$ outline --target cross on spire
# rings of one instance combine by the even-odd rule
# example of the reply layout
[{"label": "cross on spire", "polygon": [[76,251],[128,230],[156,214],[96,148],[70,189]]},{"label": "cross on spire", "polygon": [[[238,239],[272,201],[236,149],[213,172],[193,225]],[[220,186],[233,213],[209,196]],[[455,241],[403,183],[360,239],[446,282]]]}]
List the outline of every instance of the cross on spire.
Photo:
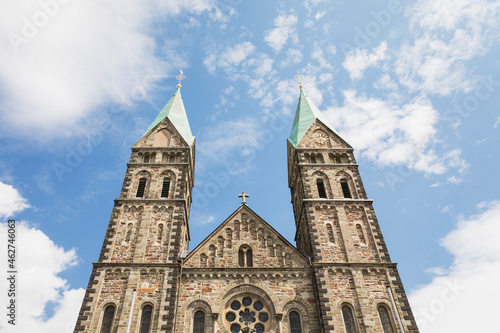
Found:
[{"label": "cross on spire", "polygon": [[294,77],[296,81],[297,80],[299,83],[299,88],[302,88],[303,86],[301,82],[302,80],[305,76],[299,74],[299,72],[297,69],[297,73]]},{"label": "cross on spire", "polygon": [[246,198],[250,196],[244,192],[246,191],[243,191],[242,194],[237,195],[241,198],[242,198],[242,202],[241,203],[242,205],[246,205],[247,203]]},{"label": "cross on spire", "polygon": [[180,73],[180,74],[176,76],[176,79],[179,81],[177,87],[180,88],[181,88],[181,81],[187,78],[184,74],[181,68]]}]

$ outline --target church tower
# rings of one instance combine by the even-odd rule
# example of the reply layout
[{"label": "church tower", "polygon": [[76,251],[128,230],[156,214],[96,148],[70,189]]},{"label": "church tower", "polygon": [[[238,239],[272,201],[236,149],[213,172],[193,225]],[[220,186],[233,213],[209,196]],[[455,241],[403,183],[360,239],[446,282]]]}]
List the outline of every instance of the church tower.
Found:
[{"label": "church tower", "polygon": [[89,283],[74,332],[170,332],[174,331],[181,265],[179,259],[188,248],[189,234],[189,216],[194,178],[195,139],[192,134],[182,99],[179,84],[176,92],[149,127],[143,136],[133,147],[120,196],[115,202],[98,262],[94,264]]},{"label": "church tower", "polygon": [[391,260],[373,209],[372,200],[368,199],[358,170],[352,147],[336,133],[300,86],[300,97],[291,134],[287,141],[288,157],[288,178],[295,220],[297,249],[307,255],[311,262],[316,302],[322,332],[368,333],[373,332],[387,333],[406,332],[417,333],[418,329],[395,264]]}]

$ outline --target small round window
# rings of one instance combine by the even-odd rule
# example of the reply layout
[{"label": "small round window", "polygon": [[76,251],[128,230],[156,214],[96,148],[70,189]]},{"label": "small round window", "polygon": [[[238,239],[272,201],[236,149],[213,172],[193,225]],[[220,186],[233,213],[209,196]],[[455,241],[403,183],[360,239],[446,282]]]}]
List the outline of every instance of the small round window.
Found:
[{"label": "small round window", "polygon": [[264,300],[254,295],[239,295],[234,297],[227,303],[224,315],[225,320],[224,323],[227,330],[232,333],[244,332],[248,328],[252,331],[258,333],[263,333],[268,330],[271,322],[270,312],[269,308]]}]

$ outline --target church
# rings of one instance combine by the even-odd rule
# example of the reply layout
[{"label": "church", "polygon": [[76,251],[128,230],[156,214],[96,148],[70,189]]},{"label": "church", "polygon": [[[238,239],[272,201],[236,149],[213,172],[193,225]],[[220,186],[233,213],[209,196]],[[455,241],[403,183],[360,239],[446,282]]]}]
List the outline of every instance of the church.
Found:
[{"label": "church", "polygon": [[132,149],[120,196],[116,198],[98,262],[94,264],[74,332],[109,333],[144,333],[161,332],[196,333],[236,333],[240,332],[313,333],[327,332],[350,333],[419,333],[396,266],[391,260],[370,199],[366,195],[352,148],[328,123],[300,85],[300,95],[290,136],[287,140],[288,181],[295,220],[295,245],[291,244],[272,227],[272,221],[264,221],[246,202],[247,195],[243,192],[241,205],[206,238],[192,250],[188,252],[190,236],[190,213],[195,167],[195,143],[181,95],[180,82],[176,92]]}]

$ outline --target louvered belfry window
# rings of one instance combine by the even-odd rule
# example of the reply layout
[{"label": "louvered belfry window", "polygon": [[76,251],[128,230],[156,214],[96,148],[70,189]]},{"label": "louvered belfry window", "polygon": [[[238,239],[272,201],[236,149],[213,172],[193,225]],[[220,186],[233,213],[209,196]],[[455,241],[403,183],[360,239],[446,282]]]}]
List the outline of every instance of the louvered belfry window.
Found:
[{"label": "louvered belfry window", "polygon": [[316,184],[317,182],[317,186],[319,198],[327,198],[324,182],[322,179],[317,179]]},{"label": "louvered belfry window", "polygon": [[143,198],[141,197],[145,197],[144,196],[147,180],[146,178],[141,178],[139,181],[139,185],[138,185],[136,197]]},{"label": "louvered belfry window", "polygon": [[350,307],[346,305],[345,304],[342,308],[342,314],[343,316],[346,333],[356,333],[356,329],[353,315],[352,311]]},{"label": "louvered belfry window", "polygon": [[205,313],[202,311],[200,310],[195,312],[193,322],[193,333],[205,333]]},{"label": "louvered belfry window", "polygon": [[161,197],[164,198],[168,198],[169,194],[170,186],[170,179],[164,179],[162,188]]},{"label": "louvered belfry window", "polygon": [[299,313],[292,311],[289,315],[290,328],[290,332],[293,333],[302,333],[300,317]]},{"label": "louvered belfry window", "polygon": [[100,333],[111,333],[115,311],[115,307],[116,306],[113,305],[106,307],[103,317]]},{"label": "louvered belfry window", "polygon": [[339,183],[341,183],[342,193],[343,191],[344,198],[352,198],[351,192],[350,191],[349,186],[346,180],[343,180]]}]

